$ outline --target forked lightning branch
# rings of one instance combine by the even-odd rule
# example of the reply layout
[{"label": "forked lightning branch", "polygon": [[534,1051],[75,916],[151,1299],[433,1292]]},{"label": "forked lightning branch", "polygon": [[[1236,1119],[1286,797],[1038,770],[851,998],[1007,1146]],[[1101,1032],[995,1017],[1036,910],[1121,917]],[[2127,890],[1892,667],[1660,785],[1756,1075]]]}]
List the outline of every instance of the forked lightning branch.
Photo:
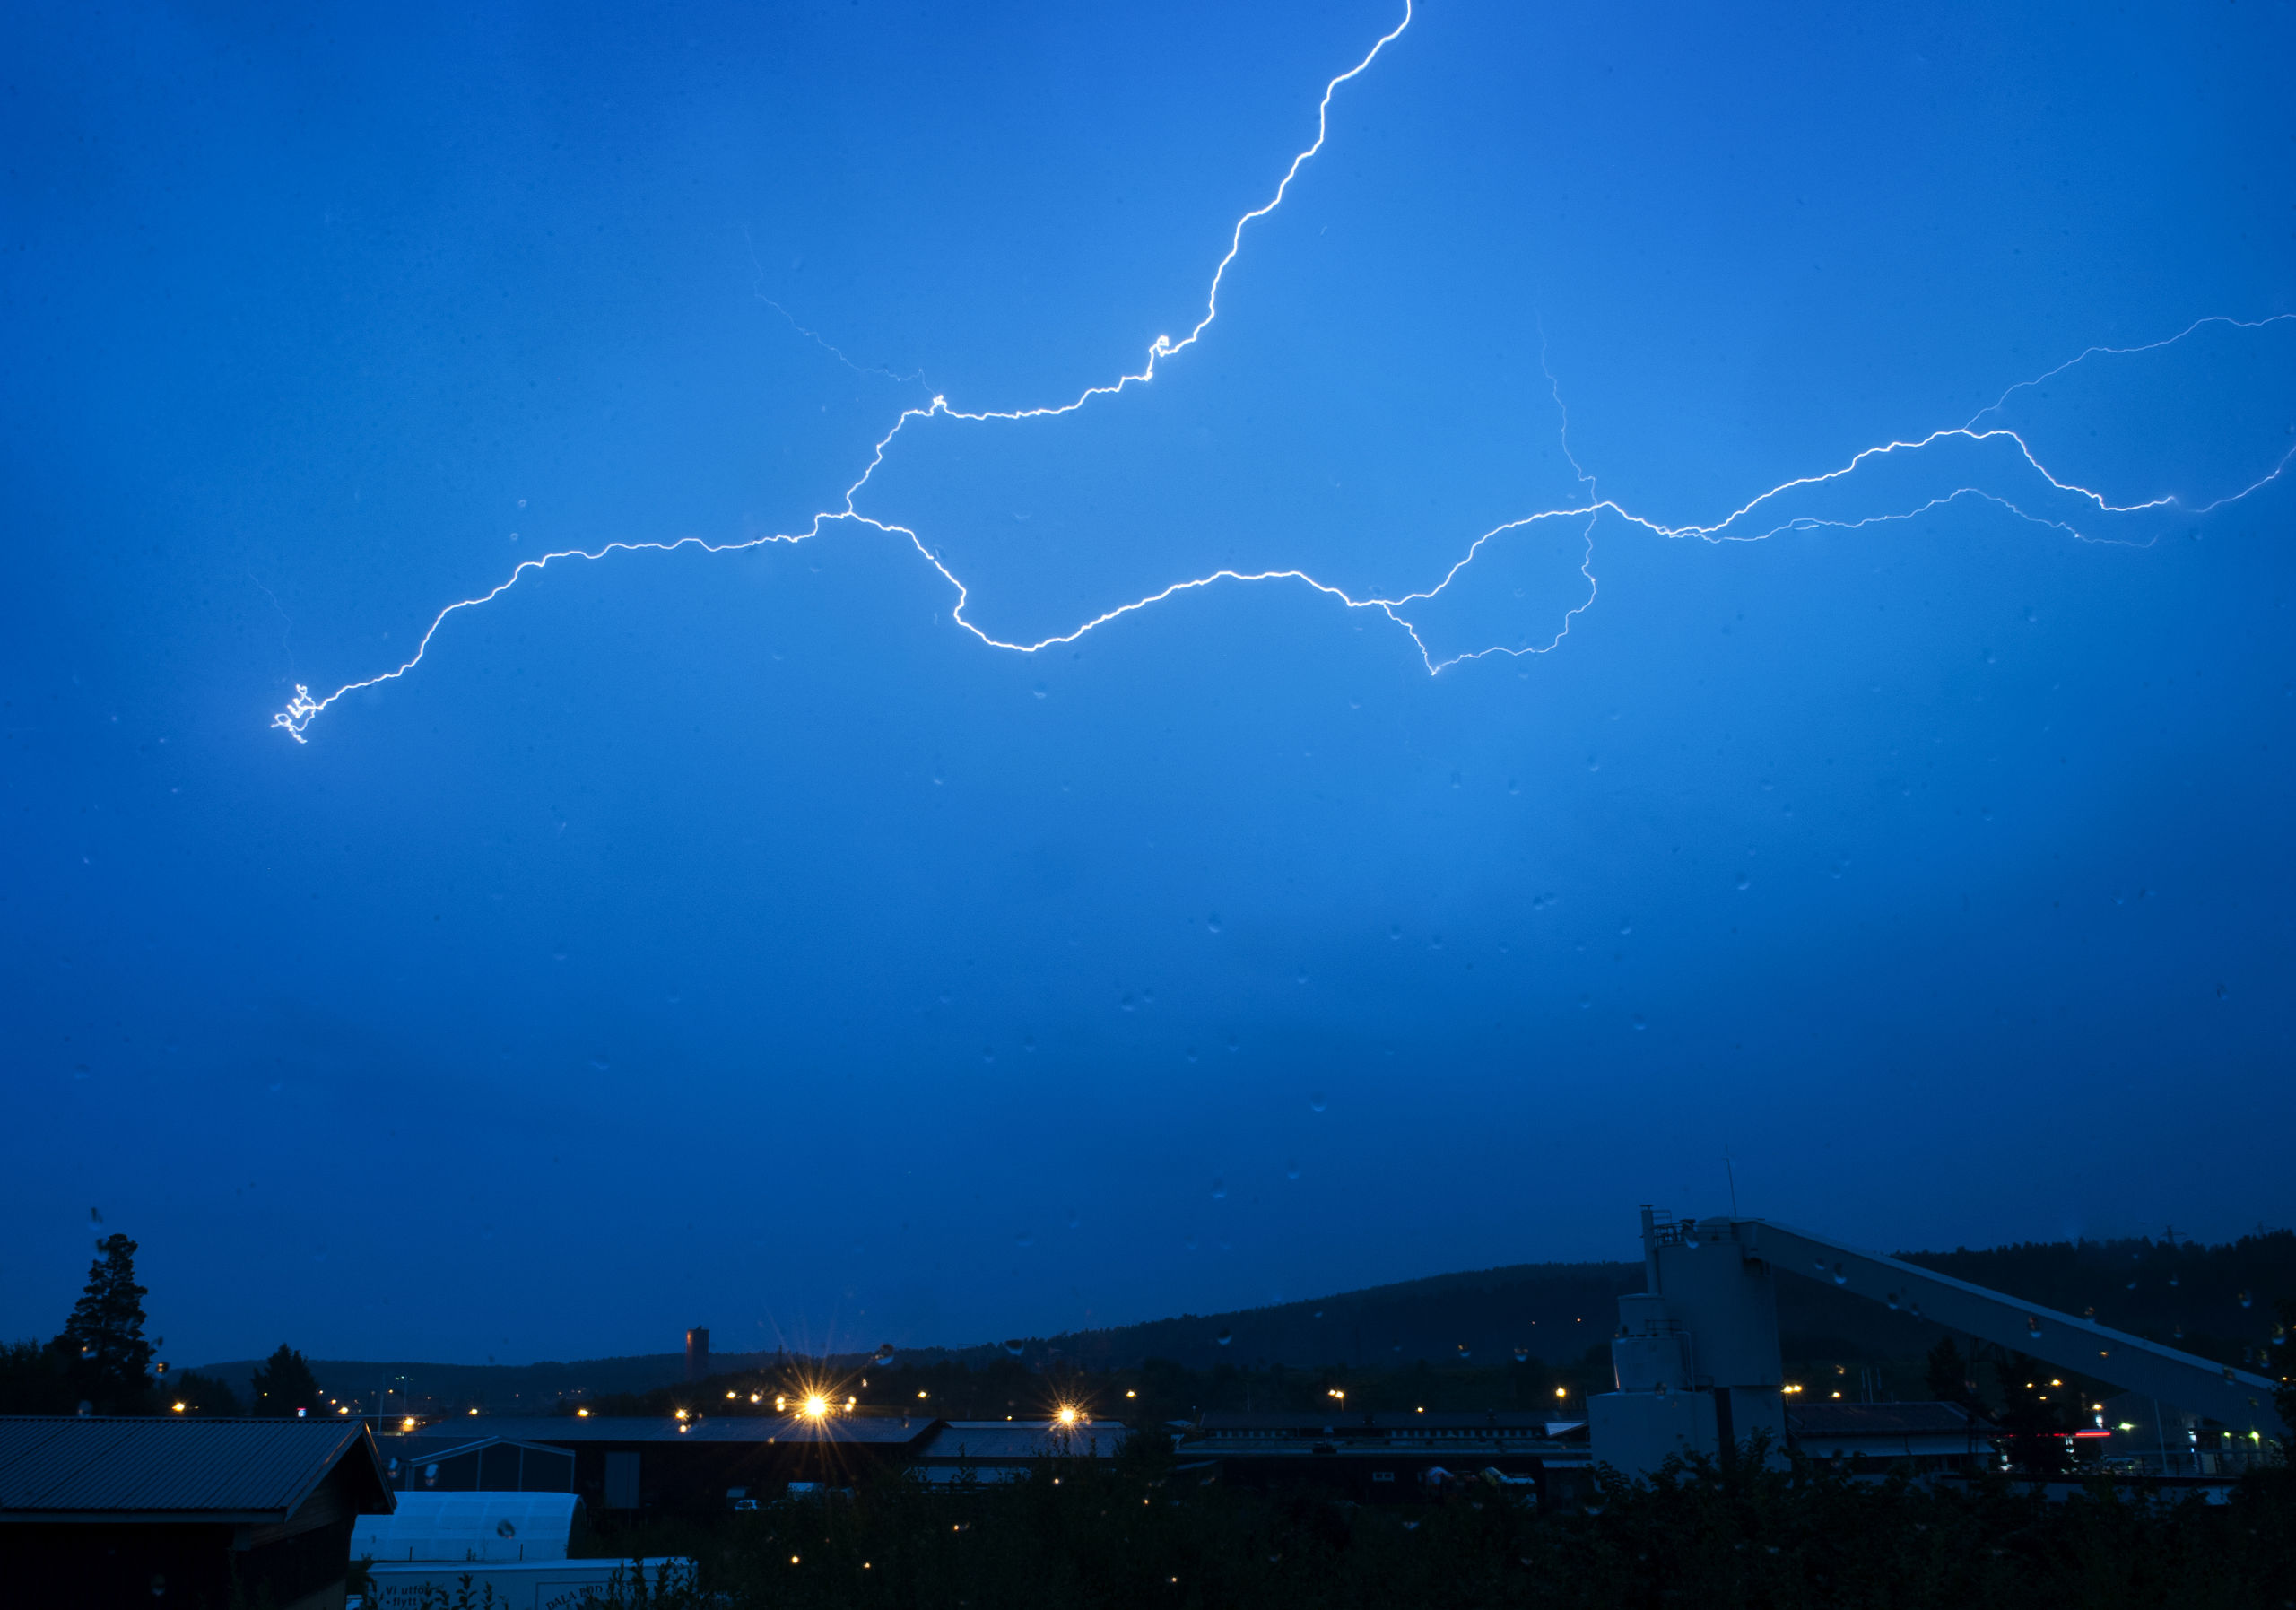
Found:
[{"label": "forked lightning branch", "polygon": [[[453,616],[490,604],[527,576],[554,563],[691,549],[721,554],[813,541],[835,526],[853,526],[905,539],[955,592],[952,619],[989,648],[1028,655],[1071,642],[1132,614],[1188,593],[1222,584],[1294,583],[1351,610],[1378,612],[1407,636],[1431,674],[1484,657],[1544,654],[1556,648],[1596,596],[1593,533],[1606,517],[1666,540],[1757,541],[1788,531],[1849,529],[1911,518],[1963,499],[1985,500],[2022,518],[2088,540],[2112,540],[2106,529],[2131,517],[2172,510],[2196,518],[2246,498],[2280,479],[2296,455],[2294,447],[2252,481],[2213,500],[2187,503],[2170,494],[2126,503],[2055,474],[2021,433],[2005,425],[1985,423],[2018,391],[2032,387],[2093,357],[2130,355],[2170,347],[2209,325],[2250,331],[2296,318],[2289,313],[2250,321],[2210,316],[2158,341],[2133,347],[2092,347],[2040,375],[2011,386],[1989,406],[1962,423],[1866,448],[1835,468],[1784,481],[1706,523],[1668,525],[1592,493],[1570,506],[1537,509],[1476,535],[1456,562],[1423,589],[1392,596],[1356,596],[1301,569],[1222,570],[1182,578],[1043,639],[1013,641],[993,635],[968,618],[969,588],[916,528],[864,514],[856,504],[905,431],[933,419],[1022,422],[1071,413],[1155,379],[1160,369],[1205,339],[1218,318],[1221,285],[1254,223],[1279,209],[1304,167],[1324,148],[1335,96],[1403,37],[1412,22],[1413,0],[1406,0],[1402,19],[1351,67],[1328,81],[1318,105],[1315,139],[1292,160],[1267,202],[1239,218],[1213,273],[1202,315],[1182,337],[1157,336],[1140,368],[1059,404],[1012,411],[966,411],[940,395],[896,416],[836,507],[815,513],[802,529],[725,542],[691,536],[672,541],[630,541],[555,552],[520,562],[497,587],[440,609],[404,663],[317,698],[300,683],[291,702],[270,722],[302,743],[311,722],[348,694],[405,676],[418,666]],[[1438,657],[1413,622],[1415,609],[1450,589],[1492,543],[1551,520],[1583,522],[1585,598],[1563,614],[1551,639],[1539,644],[1491,645]],[[1848,514],[1794,514],[1788,500],[1845,483],[1883,461],[1918,457],[1955,442],[1982,448],[1999,461],[2000,483],[1963,483],[1905,505]],[[2024,506],[2047,499],[2048,509]]]}]

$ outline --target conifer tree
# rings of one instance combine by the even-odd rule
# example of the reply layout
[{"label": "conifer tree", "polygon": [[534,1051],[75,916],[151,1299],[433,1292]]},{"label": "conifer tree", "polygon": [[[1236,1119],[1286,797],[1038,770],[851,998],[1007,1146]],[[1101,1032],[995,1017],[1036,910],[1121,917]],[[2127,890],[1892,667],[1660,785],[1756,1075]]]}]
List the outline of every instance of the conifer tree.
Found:
[{"label": "conifer tree", "polygon": [[292,1418],[300,1408],[317,1417],[324,1403],[322,1388],[302,1354],[283,1344],[254,1373],[251,1383],[254,1396],[252,1413],[257,1416]]},{"label": "conifer tree", "polygon": [[65,1362],[65,1374],[81,1398],[97,1414],[135,1414],[152,1412],[152,1386],[149,1373],[153,1348],[143,1335],[144,1288],[135,1283],[134,1263],[137,1242],[117,1231],[95,1244],[100,1256],[92,1265],[87,1285],[53,1347]]}]

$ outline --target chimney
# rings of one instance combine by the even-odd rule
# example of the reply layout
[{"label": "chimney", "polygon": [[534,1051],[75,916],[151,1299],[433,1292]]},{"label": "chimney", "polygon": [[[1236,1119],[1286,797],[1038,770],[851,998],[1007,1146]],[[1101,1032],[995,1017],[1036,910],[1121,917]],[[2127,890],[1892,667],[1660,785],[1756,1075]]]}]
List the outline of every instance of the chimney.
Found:
[{"label": "chimney", "polygon": [[707,1327],[697,1327],[687,1330],[685,1345],[685,1379],[690,1384],[700,1381],[709,1374],[709,1334]]}]

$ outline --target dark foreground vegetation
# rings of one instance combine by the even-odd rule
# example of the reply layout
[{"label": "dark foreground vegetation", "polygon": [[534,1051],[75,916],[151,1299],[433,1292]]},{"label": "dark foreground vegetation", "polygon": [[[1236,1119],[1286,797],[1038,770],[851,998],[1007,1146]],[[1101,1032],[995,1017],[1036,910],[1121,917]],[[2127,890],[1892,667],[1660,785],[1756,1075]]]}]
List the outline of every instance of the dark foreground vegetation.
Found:
[{"label": "dark foreground vegetation", "polygon": [[659,1523],[597,1537],[601,1552],[688,1554],[700,1564],[699,1595],[621,1594],[607,1603],[624,1606],[953,1610],[1088,1610],[1091,1607],[1475,1607],[1869,1606],[1916,1610],[2000,1606],[2281,1610],[2296,1598],[2296,1473],[2275,1467],[2247,1477],[2229,1502],[2134,1501],[2100,1484],[2055,1504],[2001,1479],[1950,1491],[1855,1479],[1805,1462],[1786,1470],[1691,1463],[1640,1485],[1607,1482],[1585,1513],[1542,1515],[1474,1484],[1443,1504],[1360,1508],[1305,1493],[1262,1494],[1207,1482],[1150,1450],[1099,1471],[1080,1466],[1007,1487],[930,1492],[898,1480],[708,1522]]}]

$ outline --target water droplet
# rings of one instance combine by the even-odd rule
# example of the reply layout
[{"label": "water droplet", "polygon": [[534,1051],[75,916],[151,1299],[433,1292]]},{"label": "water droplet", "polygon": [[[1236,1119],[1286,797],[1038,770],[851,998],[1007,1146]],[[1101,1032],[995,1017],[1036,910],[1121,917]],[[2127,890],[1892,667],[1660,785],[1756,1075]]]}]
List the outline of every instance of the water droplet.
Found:
[{"label": "water droplet", "polygon": [[1081,1220],[1077,1211],[1072,1208],[1067,1214],[1066,1223],[1067,1228],[1072,1231],[1077,1230],[1081,1224]]},{"label": "water droplet", "polygon": [[993,1065],[996,1059],[993,1049],[985,1047],[980,1056],[982,1062],[986,1065]]},{"label": "water droplet", "polygon": [[1184,1247],[1186,1250],[1192,1252],[1197,1249],[1198,1245],[1197,1239],[1192,1235],[1184,1238]]},{"label": "water droplet", "polygon": [[1526,1346],[1518,1345],[1512,1349],[1514,1358],[1518,1362],[1527,1362],[1530,1356],[1530,1351]]},{"label": "water droplet", "polygon": [[1320,1114],[1326,1110],[1326,1098],[1321,1092],[1311,1092],[1308,1098],[1311,1111]]},{"label": "water droplet", "polygon": [[1460,1359],[1465,1360],[1471,1358],[1472,1354],[1470,1347],[1465,1343],[1457,1345],[1457,1353]]},{"label": "water droplet", "polygon": [[896,1356],[896,1351],[890,1342],[880,1345],[873,1355],[873,1362],[881,1366],[891,1364]]},{"label": "water droplet", "polygon": [[1631,1022],[1632,1028],[1639,1032],[1647,1029],[1647,1023],[1643,1015],[1639,1013],[1633,1015]]},{"label": "water droplet", "polygon": [[1227,1194],[1223,1178],[1216,1178],[1212,1181],[1211,1195],[1213,1200],[1224,1200]]},{"label": "water droplet", "polygon": [[2168,1284],[2173,1289],[2180,1284],[2180,1277],[2173,1273],[2168,1279]]},{"label": "water droplet", "polygon": [[1752,879],[1749,874],[1741,873],[1735,881],[1734,886],[1735,890],[1743,892],[1750,888]]},{"label": "water droplet", "polygon": [[1309,975],[1307,970],[1303,967],[1298,970],[1295,980],[1297,984],[1303,986],[1309,982]]},{"label": "water droplet", "polygon": [[1399,941],[1402,936],[1402,931],[1399,924],[1391,923],[1387,936],[1391,942]]},{"label": "water droplet", "polygon": [[1582,994],[1578,999],[1578,1005],[1582,1010],[1591,1009],[1592,1003],[1590,995]]},{"label": "water droplet", "polygon": [[1136,1010],[1136,1004],[1134,996],[1127,992],[1121,997],[1120,1004],[1121,1010],[1128,1013]]},{"label": "water droplet", "polygon": [[1185,1057],[1187,1061],[1192,1064],[1197,1061],[1198,1054],[1195,1047],[1189,1047],[1185,1049]]},{"label": "water droplet", "polygon": [[1231,1054],[1236,1054],[1239,1048],[1238,1040],[1231,1035],[1226,1043],[1226,1049]]},{"label": "water droplet", "polygon": [[1507,784],[1507,792],[1510,795],[1519,795],[1519,781],[1513,778],[1509,778]]},{"label": "water droplet", "polygon": [[1210,914],[1207,919],[1207,930],[1213,934],[1217,934],[1222,931],[1222,924],[1220,914],[1215,911]]},{"label": "water droplet", "polygon": [[1287,1159],[1285,1166],[1287,1179],[1297,1180],[1300,1175],[1300,1166],[1296,1159]]},{"label": "water droplet", "polygon": [[522,498],[517,500],[517,506],[522,509],[527,506],[527,500]]},{"label": "water droplet", "polygon": [[1599,771],[1600,762],[1598,757],[1593,754],[1589,754],[1587,760],[1587,770],[1591,773]]},{"label": "water droplet", "polygon": [[1222,1329],[1215,1338],[1216,1344],[1222,1347],[1230,1346],[1233,1341],[1232,1331],[1226,1329]]},{"label": "water droplet", "polygon": [[2180,1321],[2172,1325],[2172,1338],[2177,1339],[2182,1339],[2185,1335]]},{"label": "water droplet", "polygon": [[1458,770],[1455,769],[1451,771],[1449,778],[1449,785],[1454,789],[1458,789],[1462,785],[1462,775]]},{"label": "water droplet", "polygon": [[2245,1310],[2252,1307],[2253,1300],[2251,1292],[2244,1290],[2238,1294],[2239,1305]]},{"label": "water droplet", "polygon": [[1016,1338],[1005,1340],[1003,1345],[1007,1354],[1016,1358],[1022,1356],[1025,1349],[1026,1343],[1021,1339]]},{"label": "water droplet", "polygon": [[1034,697],[1039,700],[1044,700],[1048,695],[1048,691],[1045,683],[1039,682],[1034,685],[1031,691]]},{"label": "water droplet", "polygon": [[1618,928],[1618,932],[1621,936],[1630,936],[1632,932],[1631,918],[1622,918]]},{"label": "water droplet", "polygon": [[2227,998],[2228,995],[2227,986],[2220,981],[2215,988],[2216,997],[2220,1000]]},{"label": "water droplet", "polygon": [[1036,1048],[1032,1035],[1024,1038],[1023,1046],[1024,1052],[1032,1053]]},{"label": "water droplet", "polygon": [[1014,1240],[1016,1246],[1026,1248],[1033,1246],[1033,1236],[1031,1232],[1024,1231],[1015,1234]]},{"label": "water droplet", "polygon": [[[595,1070],[602,1072],[609,1071],[610,1066],[608,1061],[603,1058],[592,1057],[589,1064]],[[274,1089],[279,1088],[274,1084]]]}]

